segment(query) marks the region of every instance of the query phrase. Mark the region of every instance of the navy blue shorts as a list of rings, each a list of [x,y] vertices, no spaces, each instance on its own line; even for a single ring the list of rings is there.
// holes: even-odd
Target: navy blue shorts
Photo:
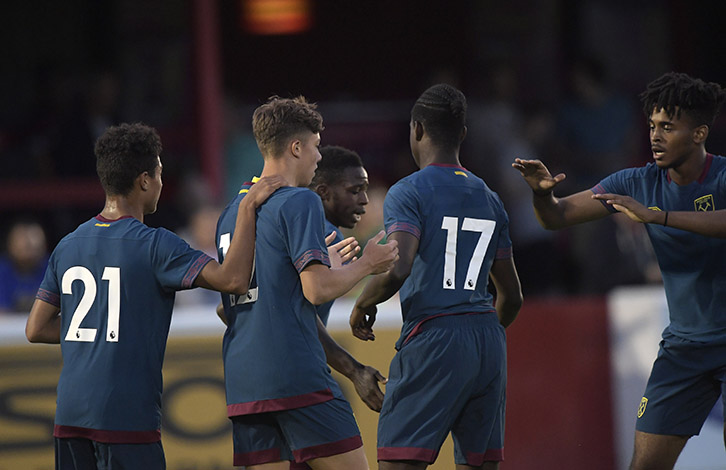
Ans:
[[[234,466],[246,466],[288,460],[300,463],[308,460],[340,454],[362,447],[362,439],[350,405],[345,399],[335,398],[323,403],[295,409],[281,411],[238,416],[232,417],[233,428]]]
[[[55,452],[56,470],[135,470],[139,469],[160,470],[166,469],[166,465],[163,448],[161,442],[138,444],[114,444],[102,443],[83,438],[55,438]]]
[[[637,413],[636,429],[643,432],[668,435],[690,436],[699,434],[705,420],[720,396],[724,399],[726,395],[726,345],[709,345],[690,341],[672,336],[660,342],[660,348]]]
[[[503,449],[506,379],[506,343],[504,331],[495,313],[441,316],[424,322],[419,333],[408,340],[392,360],[378,428],[378,460],[412,460],[433,463],[450,431],[454,441],[455,463],[479,467],[486,461],[499,461],[503,459]]]

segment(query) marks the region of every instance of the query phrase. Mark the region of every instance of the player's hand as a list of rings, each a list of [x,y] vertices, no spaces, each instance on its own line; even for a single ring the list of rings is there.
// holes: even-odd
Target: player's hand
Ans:
[[[663,212],[649,209],[631,197],[614,194],[606,193],[604,194],[594,194],[591,198],[603,201],[615,208],[618,211],[627,215],[631,220],[642,223],[661,223],[664,218]]]
[[[538,195],[546,195],[552,192],[555,186],[566,178],[565,174],[561,173],[553,177],[543,163],[539,160],[525,160],[517,158],[511,166],[519,171],[534,193]]]
[[[390,270],[398,259],[398,252],[397,241],[391,240],[384,244],[379,244],[385,235],[385,231],[381,230],[378,234],[368,241],[361,256],[361,260],[365,259],[369,264],[371,269],[370,274],[379,274]]]
[[[354,386],[357,393],[365,404],[373,411],[380,412],[382,406],[384,395],[379,386],[379,383],[385,384],[387,380],[379,371],[372,367],[368,366],[364,366],[355,371],[350,378]]]
[[[353,335],[358,338],[365,341],[375,341],[375,336],[372,329],[372,327],[376,319],[377,309],[376,305],[366,309],[356,305],[351,314],[349,321]]]
[[[344,264],[348,262],[353,262],[357,260],[356,255],[360,250],[360,247],[357,241],[354,237],[349,237],[335,244],[331,244],[335,238],[337,232],[331,232],[325,239],[331,265],[331,268],[339,268]]]
[[[281,175],[273,175],[260,178],[256,183],[251,186],[241,203],[252,204],[254,208],[259,207],[274,191],[283,186],[288,186],[287,181]]]

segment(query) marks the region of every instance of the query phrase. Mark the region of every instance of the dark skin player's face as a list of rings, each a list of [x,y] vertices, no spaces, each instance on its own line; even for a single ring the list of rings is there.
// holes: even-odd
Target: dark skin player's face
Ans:
[[[330,222],[339,227],[352,228],[359,222],[361,217],[365,212],[365,206],[368,202],[367,190],[368,188],[368,178],[367,173],[363,167],[350,167],[345,169],[341,178],[338,183],[327,187],[327,193],[323,200],[326,217]]]
[[[648,121],[650,130],[650,141],[654,160],[658,167],[666,169],[679,167],[692,158],[702,158],[701,143],[696,140],[695,134],[698,128],[693,126],[689,119],[682,113],[679,119],[675,116],[669,116],[663,109],[652,111]]]

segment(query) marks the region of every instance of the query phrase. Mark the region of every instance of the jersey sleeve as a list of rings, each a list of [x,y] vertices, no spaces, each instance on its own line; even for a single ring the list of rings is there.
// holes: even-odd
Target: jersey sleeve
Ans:
[[[632,196],[633,194],[632,187],[629,183],[636,169],[628,168],[611,174],[603,179],[590,190],[595,194],[614,194]],[[600,201],[611,213],[615,213],[618,211],[611,205],[606,203],[606,201]]]
[[[166,229],[160,228],[156,230],[155,239],[152,250],[152,265],[157,279],[163,287],[172,290],[180,290],[192,288],[196,278],[204,266],[213,259],[201,251],[193,249],[182,239]]]
[[[317,194],[310,190],[303,190],[289,199],[281,206],[280,215],[280,226],[284,233],[288,253],[298,273],[302,272],[306,266],[312,262],[319,262],[330,267],[329,258],[323,235],[324,223],[324,213],[321,200]]]
[[[36,298],[50,304],[60,308],[61,304],[60,299],[60,288],[58,279],[55,273],[55,253],[52,253],[42,281],[36,294]]]
[[[415,236],[416,238],[420,238],[422,225],[419,194],[411,184],[405,181],[400,181],[390,188],[384,200],[384,223],[387,235],[399,231],[407,232]]]

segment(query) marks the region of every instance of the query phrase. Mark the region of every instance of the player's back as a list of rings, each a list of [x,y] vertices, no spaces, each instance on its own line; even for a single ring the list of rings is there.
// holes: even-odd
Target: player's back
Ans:
[[[489,271],[495,258],[508,256],[511,252],[511,243],[508,233],[508,217],[498,196],[478,177],[461,167],[444,165],[431,165],[403,179],[391,188],[385,202],[384,215],[388,234],[401,229],[419,237],[419,248],[409,276],[400,291],[404,329],[431,316],[455,313],[494,312],[493,299],[487,288]]]
[[[56,425],[115,431],[154,431],[158,439],[160,420],[161,369],[174,299],[174,291],[190,287],[196,275],[210,258],[190,248],[187,244],[167,230],[150,228],[132,217],[111,221],[97,217],[81,225],[58,244],[51,257],[48,270],[54,274],[47,277],[40,289],[47,294],[59,291],[61,312],[61,343],[64,365],[59,382]],[[153,435],[139,438],[153,441]]]

